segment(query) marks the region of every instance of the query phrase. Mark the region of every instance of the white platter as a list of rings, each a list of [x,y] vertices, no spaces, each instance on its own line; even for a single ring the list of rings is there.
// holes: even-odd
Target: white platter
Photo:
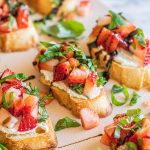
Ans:
[[[112,119],[115,115],[116,114],[124,112],[128,109],[131,109],[135,107],[139,107],[142,108],[144,114],[147,114],[149,111],[149,107],[143,107],[142,105],[142,101],[149,100],[150,98],[150,93],[146,90],[143,89],[139,92],[142,97],[141,98],[141,99],[136,106],[132,107],[127,106],[127,105],[120,107],[114,107],[113,112],[109,117],[102,119],[100,119],[100,126],[94,129],[88,131],[84,131],[82,127],[67,129],[57,132],[56,133],[58,141],[58,150],[96,150],[96,148],[100,147],[104,150],[108,149],[109,148],[103,145],[100,145],[100,139],[99,134],[103,133],[103,128],[107,125],[112,122]],[[42,85],[39,81],[39,75],[34,69],[32,65],[32,61],[33,61],[35,56],[37,53],[36,49],[31,49],[31,50],[23,52],[18,52],[6,54],[2,53],[0,53],[0,72],[7,68],[11,68],[13,71],[18,72],[22,72],[28,75],[35,75],[36,79],[32,81],[33,84],[39,86],[40,89],[44,91],[49,89],[48,88]],[[90,11],[90,14],[84,18],[78,18],[78,21],[79,20],[85,24],[87,31],[85,34],[85,37],[90,33],[95,23],[95,20],[100,16],[104,16],[107,12],[107,8],[98,0],[91,0],[92,2],[92,7]],[[47,106],[49,114],[52,120],[53,126],[55,126],[56,122],[61,118],[65,117],[66,116],[76,119],[70,112],[63,107],[58,104],[56,100],[55,100],[48,106]],[[107,94],[110,100],[111,100],[110,94],[110,90],[112,86],[115,82],[114,81],[110,81],[106,84],[105,88],[107,92]],[[41,40],[50,40],[50,39],[42,35]],[[132,90],[129,91],[132,92]]]

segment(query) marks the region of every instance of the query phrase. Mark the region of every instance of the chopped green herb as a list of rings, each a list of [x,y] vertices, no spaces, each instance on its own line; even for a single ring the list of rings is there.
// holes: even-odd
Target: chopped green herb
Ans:
[[[44,24],[41,24],[41,27],[40,27],[43,32],[56,38],[65,39],[76,38],[80,36],[85,30],[84,25],[82,23],[72,20],[66,20],[64,21],[58,22],[56,25],[48,26]]]
[[[13,1],[11,0],[7,0],[7,1],[9,8],[11,14],[16,15],[17,13],[18,8],[19,4],[18,0]]]
[[[9,150],[7,148],[4,144],[0,143],[0,150]]]
[[[135,109],[133,109],[127,110],[127,114],[128,116],[139,115],[141,114],[141,109],[139,108]]]
[[[104,85],[108,82],[107,81],[105,77],[103,76],[103,72],[98,72],[98,75],[97,86]]]
[[[118,101],[116,97],[115,96],[114,91],[113,93],[114,89],[111,91],[112,103],[116,106],[122,106],[123,105],[128,101],[129,97],[129,93],[127,87],[123,85],[122,90],[123,94],[125,97],[124,101],[122,102]],[[118,89],[116,90],[115,88],[115,93],[117,90],[117,94],[119,90]],[[114,86],[113,85],[113,87],[114,87]],[[121,89],[121,88],[120,87],[120,89]]]
[[[68,117],[64,117],[66,118],[61,119],[57,122],[55,127],[55,131],[57,131],[67,128],[75,127],[79,127],[80,125],[81,124],[76,121]]]
[[[114,135],[114,137],[118,139],[119,137],[120,139],[120,135],[121,127],[118,125],[115,130]]]
[[[130,102],[130,106],[132,106],[136,104],[141,96],[139,95],[134,91],[132,94],[132,97]]]
[[[121,16],[121,15],[114,12],[110,10],[109,11],[109,12],[111,16],[111,21],[108,28],[111,30],[112,30],[118,27],[119,26],[124,25],[128,24],[127,23],[124,17]]]
[[[15,19],[11,14],[9,17],[9,22],[8,27],[11,32]]]
[[[136,33],[135,37],[139,42],[141,45],[141,46],[146,47],[146,43],[143,31],[143,30],[139,28],[135,31],[137,31],[137,35]]]
[[[9,79],[13,78],[17,78],[18,80],[22,80],[27,78],[25,74],[21,73],[17,74],[13,74],[5,77],[1,79],[0,78],[0,83],[2,83]]]
[[[3,104],[6,109],[10,108],[13,102],[14,98],[14,96],[13,92],[10,92],[9,98],[9,102],[7,102],[6,97],[6,93],[4,92],[2,96],[2,100]]]
[[[27,87],[26,88],[26,93],[30,95],[39,96],[39,91],[38,87],[35,86],[33,89],[31,82],[29,82],[29,86]]]
[[[131,142],[126,142],[125,145],[126,146],[125,150],[138,150],[137,145],[135,143]]]
[[[112,92],[114,93],[118,93],[122,92],[123,89],[122,86],[121,86],[114,84],[112,88]]]
[[[55,5],[59,5],[61,0],[53,0],[53,2]]]
[[[72,89],[72,90],[76,92],[81,95],[83,92],[83,88],[84,88],[82,84],[72,84],[70,85]]]

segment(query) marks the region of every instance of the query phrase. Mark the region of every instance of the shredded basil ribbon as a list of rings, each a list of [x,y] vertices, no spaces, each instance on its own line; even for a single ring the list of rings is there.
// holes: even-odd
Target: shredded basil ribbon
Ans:
[[[9,98],[9,102],[7,102],[6,97],[6,93],[4,92],[2,96],[2,100],[3,104],[6,109],[10,108],[13,102],[14,98],[14,93],[12,92],[10,92]]]
[[[0,83],[2,83],[9,79],[13,78],[17,78],[18,80],[22,80],[26,78],[26,75],[22,73],[18,73],[20,74],[13,74],[5,77],[1,79],[0,78]]]

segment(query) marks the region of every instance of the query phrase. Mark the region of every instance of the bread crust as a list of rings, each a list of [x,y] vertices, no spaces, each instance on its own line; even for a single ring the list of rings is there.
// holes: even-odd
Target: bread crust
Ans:
[[[100,93],[96,98],[92,99],[81,99],[70,96],[67,92],[60,89],[54,86],[51,86],[51,89],[54,96],[58,101],[60,104],[71,110],[72,114],[76,116],[76,117],[80,117],[80,110],[83,108],[88,108],[95,111],[101,118],[105,117],[111,114],[112,110],[112,106],[107,97],[103,88]]]
[[[41,0],[25,0],[28,5],[32,8],[39,13],[40,13],[44,15],[49,15],[51,11],[55,6],[53,2],[53,0],[43,0],[45,1]]]
[[[32,24],[30,23],[29,27],[24,29],[20,29],[16,31],[8,33],[0,33],[0,51],[5,52],[21,51],[28,50],[28,49],[33,47],[36,46],[36,45],[38,41],[38,36],[36,31]]]
[[[53,129],[52,124],[49,118],[47,121],[48,128],[49,130],[45,133],[30,133],[21,135],[9,134],[4,132],[0,130],[0,143],[5,143],[7,146],[9,150],[54,150],[56,148],[57,144],[56,136]]]
[[[126,85],[128,87],[133,88],[139,90],[144,86],[148,84],[150,84],[150,68],[149,66],[145,67],[135,67],[125,66],[119,63],[113,61],[111,66],[110,69],[109,74],[110,72],[110,78],[115,80],[122,84]]]

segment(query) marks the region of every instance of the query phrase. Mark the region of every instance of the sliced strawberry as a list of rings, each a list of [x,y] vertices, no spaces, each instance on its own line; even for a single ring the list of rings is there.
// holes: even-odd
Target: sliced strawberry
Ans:
[[[13,72],[9,69],[7,67],[6,71],[5,69],[0,78],[1,79],[7,76],[14,74],[14,72]]]
[[[100,33],[98,37],[97,44],[100,45],[104,45],[104,44],[108,38],[111,32],[110,30],[104,27],[103,27],[101,32]]]
[[[29,25],[28,19],[29,15],[28,8],[24,6],[20,6],[18,9],[17,20],[18,26],[20,29],[23,28],[27,28]]]
[[[120,34],[122,38],[123,38],[127,37],[130,33],[136,30],[136,26],[132,24],[129,22],[127,22],[127,25],[118,26],[117,29],[113,30],[114,32],[119,33],[119,36]]]
[[[119,41],[118,35],[113,33],[114,32],[111,32],[107,40],[106,41],[105,47],[104,47],[107,51],[111,53],[112,52],[116,50],[118,45]]]
[[[67,62],[63,62],[63,63],[57,65],[55,69],[54,76],[54,81],[60,81],[65,79],[69,73],[70,71],[70,64],[67,60]]]
[[[82,16],[86,15],[89,11],[91,5],[90,0],[81,0],[79,6],[78,5],[76,12],[77,10],[78,15]]]
[[[81,70],[81,69],[76,68],[76,69],[73,70],[70,74],[67,79],[68,84],[76,83],[80,84],[84,83],[87,77],[87,73],[86,72]]]
[[[74,58],[69,58],[69,60],[68,60],[72,68],[77,68],[75,67],[79,66],[79,60],[78,60]]]
[[[112,137],[115,131],[116,123],[113,123],[109,125],[104,128],[105,134],[110,137]]]
[[[93,70],[88,76],[86,80],[85,85],[83,90],[83,94],[88,97],[92,97],[90,96],[92,95],[94,90],[95,90],[96,86],[96,82],[98,78],[98,76]]]
[[[65,57],[69,58],[68,59],[73,57],[74,56],[74,52],[69,50],[70,46],[70,44],[68,43],[64,43],[63,48],[62,46],[62,51],[66,52]]]
[[[144,60],[144,66],[148,65],[150,62],[150,40],[146,40],[147,45],[146,43],[147,47],[146,45],[147,48],[147,50]]]
[[[101,143],[105,145],[109,146],[111,142],[110,138],[107,134],[103,134],[100,140]]]
[[[17,117],[21,115],[22,115],[24,108],[24,103],[22,99],[17,99],[19,100],[15,100],[13,103],[13,108],[14,106],[13,111],[11,107],[9,110],[13,115]]]
[[[39,69],[41,70],[54,71],[54,68],[57,64],[58,66],[59,60],[57,59],[52,59],[50,60],[39,64]]]
[[[96,113],[92,110],[88,108],[83,108],[80,112],[81,122],[84,129],[87,130],[94,128],[98,126],[99,126],[99,117],[97,113]]]
[[[19,132],[23,132],[31,130],[35,128],[37,124],[37,120],[32,116],[29,114],[25,115],[24,114],[20,122],[18,130]]]

